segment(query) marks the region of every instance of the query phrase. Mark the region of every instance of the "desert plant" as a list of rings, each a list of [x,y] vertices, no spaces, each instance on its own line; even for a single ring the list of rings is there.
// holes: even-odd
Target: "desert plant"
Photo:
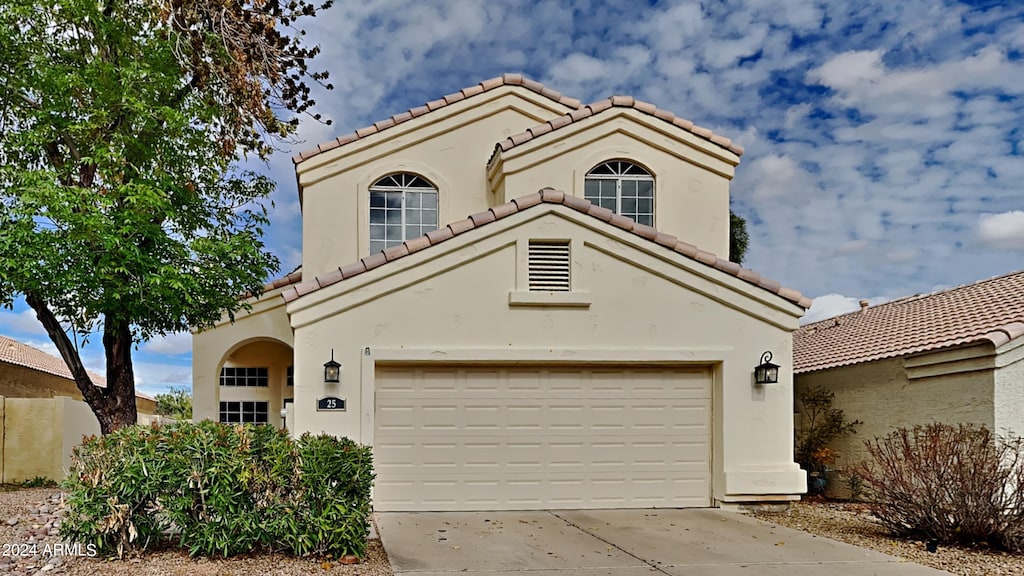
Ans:
[[[25,488],[43,488],[56,487],[57,483],[53,480],[44,476],[36,476],[30,479],[27,479],[21,483],[21,486]]]
[[[846,472],[843,476],[844,480],[843,480],[849,492],[849,499],[853,501],[860,501],[865,491],[865,482],[863,477],[854,469]]]
[[[796,436],[795,455],[796,462],[809,472],[823,472],[827,466],[834,463],[840,454],[828,446],[832,441],[844,435],[856,433],[856,429],[863,423],[859,420],[847,421],[844,410],[834,407],[835,395],[833,391],[821,386],[806,389],[797,396],[801,407],[801,426]]]
[[[1024,550],[1024,440],[1013,436],[1000,438],[985,427],[967,424],[951,425],[936,423],[911,429],[899,428],[890,434],[865,442],[871,460],[858,466],[855,471],[864,480],[878,520],[894,534],[944,543],[981,544],[1019,551]]]
[[[297,555],[362,556],[365,551],[373,474],[371,449],[344,438],[305,435],[293,441],[285,432],[266,426],[178,422],[163,426],[127,427],[102,437],[88,439],[73,452],[71,472],[63,485],[69,496],[60,535],[65,539],[95,545],[99,551],[120,555],[130,550],[143,551],[156,542],[173,541],[193,555],[228,556],[258,550],[287,551]]]

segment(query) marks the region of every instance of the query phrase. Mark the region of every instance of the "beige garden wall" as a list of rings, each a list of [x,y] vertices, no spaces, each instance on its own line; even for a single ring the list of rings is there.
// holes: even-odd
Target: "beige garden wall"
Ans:
[[[2,481],[6,483],[18,483],[38,477],[61,480],[71,465],[70,457],[73,447],[81,443],[83,436],[100,434],[99,424],[89,407],[83,402],[66,397],[47,398],[0,398],[2,420],[0,450],[2,454]]]
[[[865,440],[888,434],[898,427],[910,427],[937,422],[951,423],[966,422],[986,425],[991,428],[994,424],[993,405],[993,375],[991,371],[973,371],[908,380],[902,358],[894,358],[795,375],[797,393],[815,386],[825,386],[835,392],[835,405],[845,411],[847,419],[864,421],[857,434],[848,436],[834,442],[832,447],[840,452],[841,456],[835,467],[841,469],[869,457],[863,444]]]
[[[303,275],[310,278],[359,259],[369,254],[369,187],[385,175],[403,171],[419,174],[437,186],[439,199],[438,223],[442,225],[485,210],[496,203],[495,197],[488,191],[486,165],[496,143],[506,137],[568,112],[569,108],[522,88],[501,87],[447,106],[374,135],[304,161],[296,168],[302,196],[303,233]]]
[[[803,310],[757,287],[559,205],[544,205],[512,216],[429,249],[303,297],[288,305],[296,340],[295,432],[328,432],[370,443],[373,432],[373,376],[376,362],[449,362],[453,361],[544,362],[688,363],[712,366],[715,375],[713,475],[717,500],[748,500],[759,495],[794,494],[804,491],[804,475],[792,462],[792,367],[791,335]],[[520,242],[533,238],[573,238],[573,306],[510,306],[511,294],[523,285]],[[778,384],[761,388],[752,384],[752,369],[767,349],[783,367]],[[346,397],[348,412],[316,412],[316,398],[327,395]],[[333,349],[343,368],[340,384],[324,384],[322,370]]]

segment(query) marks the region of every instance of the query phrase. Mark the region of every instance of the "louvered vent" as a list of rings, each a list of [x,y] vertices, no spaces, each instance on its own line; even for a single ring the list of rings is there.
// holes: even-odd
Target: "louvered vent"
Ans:
[[[568,241],[529,241],[529,291],[570,291],[570,246]]]

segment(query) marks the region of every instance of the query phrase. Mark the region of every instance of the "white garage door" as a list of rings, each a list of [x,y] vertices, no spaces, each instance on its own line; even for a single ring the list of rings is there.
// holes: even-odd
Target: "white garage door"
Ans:
[[[378,367],[376,374],[374,507],[379,511],[496,510],[559,508],[700,507],[710,506],[711,402],[711,372],[708,368],[560,367],[509,367],[421,366],[413,367]]]

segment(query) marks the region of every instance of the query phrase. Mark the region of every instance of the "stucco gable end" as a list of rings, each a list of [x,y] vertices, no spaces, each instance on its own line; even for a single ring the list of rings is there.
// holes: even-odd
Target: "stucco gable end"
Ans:
[[[638,224],[632,220],[619,215],[613,215],[606,221],[590,202],[551,188],[545,188],[537,193],[526,196],[450,224],[446,227],[431,232],[412,242],[417,246],[416,255],[426,251],[430,247],[484,228],[491,234],[497,234],[507,228],[554,211],[592,229],[599,229],[605,222],[646,242],[637,246],[649,251],[659,247],[666,248],[675,238],[660,233],[654,228]],[[810,299],[796,291],[773,284],[759,275],[684,242],[675,242],[671,250],[763,291],[768,286],[777,286],[772,293],[804,309],[810,307]],[[351,265],[340,268],[340,275],[333,275],[330,279],[336,283],[353,275],[361,274],[397,260],[403,260],[414,252],[405,244],[362,258],[354,269]],[[303,296],[324,287],[321,282],[317,287],[301,285],[281,295],[290,303]],[[535,209],[526,217],[518,215],[540,204],[551,206],[546,210]],[[467,243],[481,238],[474,235]],[[495,227],[494,222],[505,225]]]

